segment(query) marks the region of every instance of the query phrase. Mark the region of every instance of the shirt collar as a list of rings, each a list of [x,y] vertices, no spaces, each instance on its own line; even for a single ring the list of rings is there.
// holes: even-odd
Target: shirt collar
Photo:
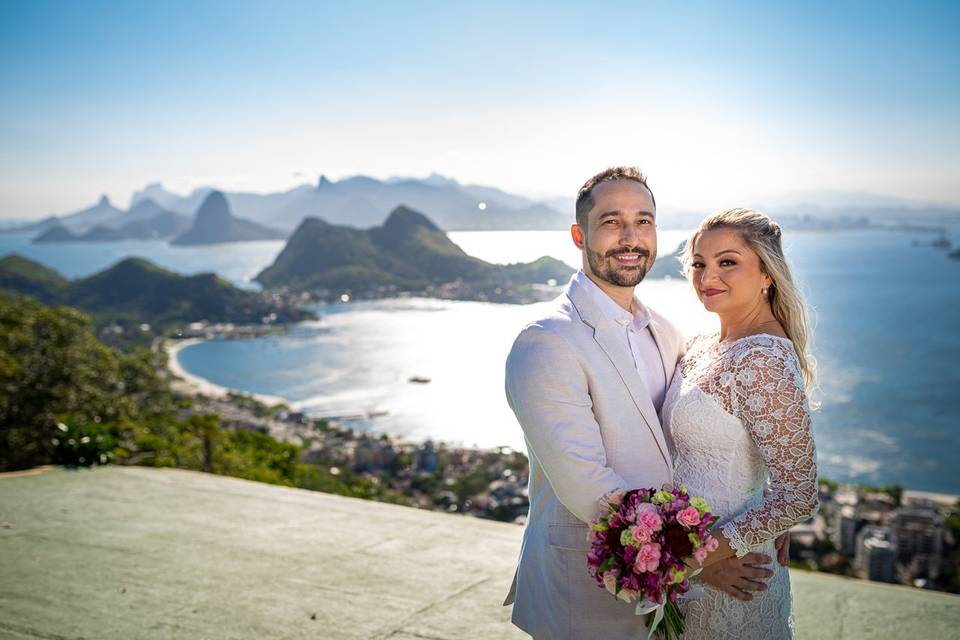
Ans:
[[[646,328],[651,320],[650,313],[638,298],[634,297],[632,305],[633,310],[632,314],[613,301],[608,295],[580,269],[575,276],[580,285],[586,289],[606,320],[625,327],[632,323],[635,329],[640,330]]]

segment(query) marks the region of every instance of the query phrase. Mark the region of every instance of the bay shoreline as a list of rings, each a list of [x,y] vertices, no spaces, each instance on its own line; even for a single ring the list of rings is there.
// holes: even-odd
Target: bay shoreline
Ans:
[[[209,380],[188,372],[183,366],[179,359],[180,352],[191,346],[211,341],[207,338],[191,338],[177,339],[165,338],[161,344],[161,348],[168,356],[168,369],[175,377],[171,385],[175,390],[188,395],[203,395],[218,399],[228,399],[231,393],[250,397],[268,406],[280,404],[286,405],[295,411],[299,409],[298,403],[273,395],[256,393],[238,389],[232,389],[216,384]]]

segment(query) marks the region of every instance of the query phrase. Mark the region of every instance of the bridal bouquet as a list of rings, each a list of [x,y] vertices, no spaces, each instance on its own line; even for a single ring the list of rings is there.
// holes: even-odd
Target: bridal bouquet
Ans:
[[[655,634],[660,638],[679,638],[684,629],[683,617],[676,603],[677,598],[689,590],[688,579],[700,571],[689,568],[688,563],[692,558],[701,564],[708,554],[716,549],[719,543],[708,531],[716,519],[703,498],[689,496],[685,487],[673,488],[666,484],[660,491],[651,488],[612,492],[603,498],[599,515],[592,524],[590,531],[591,550],[588,555],[588,571],[598,584],[616,597],[629,603],[637,602],[636,615],[654,614],[647,639]]]

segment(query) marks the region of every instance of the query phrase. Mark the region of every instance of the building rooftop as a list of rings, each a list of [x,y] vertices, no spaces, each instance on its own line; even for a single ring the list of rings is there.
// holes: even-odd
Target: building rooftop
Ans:
[[[182,470],[113,466],[79,471],[55,468],[36,473],[0,474],[0,636],[5,638],[198,639],[322,638],[419,640],[492,639],[527,637],[509,624],[509,609],[500,606],[511,578],[523,528],[514,525],[372,502]],[[949,638],[960,628],[960,597],[794,570],[792,576],[798,636],[801,640],[901,637]]]

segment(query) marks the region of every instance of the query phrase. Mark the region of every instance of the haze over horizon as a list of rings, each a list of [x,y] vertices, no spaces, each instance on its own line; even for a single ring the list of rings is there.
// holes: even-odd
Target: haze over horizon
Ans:
[[[503,2],[440,7],[426,3],[372,3],[359,8],[290,1],[279,8],[258,3],[175,2],[154,5],[7,2],[0,9],[0,78],[6,91],[0,112],[0,219],[33,219],[90,206],[105,192],[117,206],[127,207],[132,193],[155,181],[180,195],[207,184],[228,191],[273,192],[316,181],[322,173],[335,180],[358,174],[374,177],[444,175],[463,183],[487,185],[531,197],[571,197],[586,177],[611,164],[638,164],[649,176],[661,207],[714,209],[728,204],[748,204],[789,193],[829,190],[874,194],[927,202],[960,203],[960,5],[945,2],[857,4],[820,2],[784,7],[748,2],[637,7],[606,3],[585,8],[563,3],[516,6]]]
[[[814,205],[823,209],[873,207],[942,207],[960,211],[960,203],[941,202],[930,200],[922,200],[864,192],[851,192],[836,190],[807,190],[757,196],[757,202],[766,207]],[[322,173],[314,182],[302,180],[303,175],[294,176],[302,181],[277,189],[258,191],[231,190],[216,184],[197,184],[181,192],[170,188],[158,180],[135,188],[126,199],[117,199],[106,193],[101,193],[95,201],[76,204],[69,210],[51,212],[31,218],[14,218],[0,216],[0,222],[7,220],[18,222],[37,222],[52,214],[61,218],[101,202],[104,197],[113,206],[123,210],[132,209],[136,203],[152,197],[150,189],[158,188],[183,200],[200,193],[218,191],[228,194],[235,193],[244,194],[271,195],[307,187],[316,187],[318,180],[322,177],[335,184],[355,178],[367,178],[374,177],[361,174],[345,175],[338,180]],[[405,181],[416,181],[426,183],[433,181],[454,181],[462,187],[476,187],[499,189],[497,185],[469,184],[435,172],[427,176],[392,175],[375,179],[385,183]],[[506,192],[511,195],[531,198],[533,202],[542,202],[560,212],[572,211],[575,194],[551,195],[540,196],[533,194]],[[679,210],[689,212],[683,207],[674,207],[673,212]],[[189,214],[194,213],[180,208],[181,212]],[[562,199],[570,201],[561,206]],[[477,203],[482,202],[484,198],[478,198]],[[779,213],[771,209],[770,214]]]

